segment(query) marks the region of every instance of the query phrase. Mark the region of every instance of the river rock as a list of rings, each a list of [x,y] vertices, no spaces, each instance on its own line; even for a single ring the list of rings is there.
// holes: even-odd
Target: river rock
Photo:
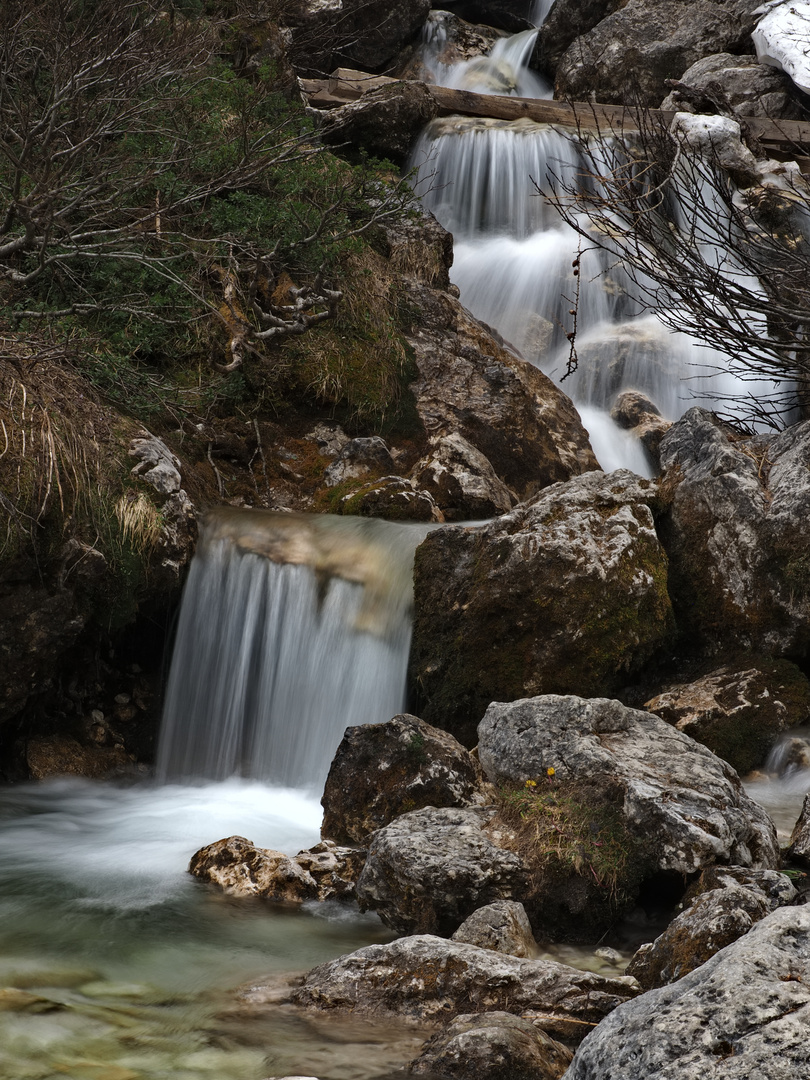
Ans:
[[[330,841],[325,841],[292,857],[281,852],[257,847],[250,841],[238,836],[232,836],[202,848],[193,855],[189,867],[189,872],[199,879],[217,885],[233,896],[258,896],[278,902],[299,903],[309,900],[346,899],[353,898],[355,883],[366,853],[355,848],[342,848]]]
[[[778,866],[779,854],[775,829],[767,813],[746,795],[736,773],[723,760],[652,714],[629,708],[617,701],[551,695],[505,703],[493,702],[479,726],[479,756],[486,776],[495,783],[521,784],[539,778],[553,767],[557,781],[583,782],[591,778],[605,777],[624,788],[622,812],[630,831],[642,842],[651,869],[688,875],[717,862],[762,868]]]
[[[395,472],[395,465],[385,441],[379,436],[352,439],[344,444],[331,464],[325,470],[324,479],[327,487],[333,487],[347,480],[362,478],[372,473],[381,474]]]
[[[800,815],[791,834],[789,847],[786,853],[788,859],[805,864],[810,863],[810,793],[804,797]]]
[[[694,112],[717,111],[720,105],[729,106],[737,117],[757,116],[775,119],[800,119],[802,109],[791,92],[790,79],[783,73],[758,62],[755,56],[717,53],[702,58],[688,68],[679,79],[680,86],[673,88],[661,104],[663,110]],[[696,100],[695,95],[682,93],[684,87],[704,94],[703,100]]]
[[[100,779],[120,771],[132,769],[132,758],[121,744],[108,747],[82,745],[75,739],[62,733],[28,740],[25,749],[25,758],[32,780],[43,780],[60,776],[78,776]]]
[[[519,957],[533,957],[536,953],[537,949],[525,909],[522,904],[502,899],[474,911],[461,925],[452,936],[452,940],[464,942],[495,951]]]
[[[564,1080],[635,1080],[646,1076],[658,1080],[703,1080],[708,1076],[732,1080],[796,1080],[810,1069],[810,1045],[806,1036],[810,1022],[810,906],[783,908],[765,917],[746,934],[676,983],[651,991],[615,1010],[580,1046]]]
[[[409,1072],[413,1074],[446,1077],[450,1080],[479,1080],[482,1076],[490,1080],[560,1080],[573,1056],[569,1049],[547,1035],[530,1021],[506,1012],[485,1012],[458,1016],[426,1043],[419,1057],[409,1065]]]
[[[456,432],[434,440],[430,451],[414,468],[412,475],[416,485],[430,494],[448,521],[468,520],[488,518],[507,512],[517,500],[496,474],[489,460]]]
[[[438,106],[424,84],[417,82],[399,82],[368,90],[357,100],[320,114],[321,137],[325,143],[338,147],[349,144],[353,153],[358,147],[377,157],[389,159],[399,165],[405,165],[415,140],[423,127],[438,115]]]
[[[610,412],[611,417],[618,426],[633,433],[644,446],[656,464],[660,464],[660,441],[672,426],[672,422],[663,418],[657,406],[645,395],[635,391],[625,391],[616,397]]]
[[[753,925],[770,912],[796,899],[797,891],[785,875],[774,871],[758,871],[737,867],[717,867],[704,871],[687,894],[692,900],[654,942],[642,945],[633,957],[626,972],[635,977],[644,989],[659,987],[675,981],[701,965],[717,952],[749,931]]]
[[[570,400],[537,368],[513,354],[467,312],[452,295],[413,283],[407,290],[407,300],[422,311],[420,323],[408,336],[419,375],[411,385],[419,417],[429,438],[439,439],[455,432],[488,459],[498,478],[521,499],[552,483],[598,468],[586,433]]]
[[[616,1006],[637,994],[632,980],[600,976],[551,961],[521,959],[426,934],[401,938],[389,944],[369,946],[312,969],[291,996],[294,1004],[324,1010],[339,1010],[361,1016],[444,1023],[456,1015],[473,1012],[506,1011],[534,1018],[546,1032],[578,1041],[591,1025],[596,1024]]]
[[[355,491],[344,496],[337,505],[337,511],[341,514],[380,518],[393,521],[444,522],[444,515],[428,491],[423,490],[412,481],[400,476],[386,476],[363,485]]]
[[[366,844],[371,834],[405,813],[426,807],[462,807],[483,802],[480,767],[470,753],[447,732],[430,726],[416,717],[402,714],[383,724],[358,725],[347,728],[330,768],[321,801],[324,811],[321,835],[342,844]]]
[[[315,77],[329,75],[337,66],[347,66],[371,72],[379,71],[392,62],[403,47],[418,34],[430,10],[430,0],[304,0],[296,0],[282,8],[281,20],[289,31],[288,56],[298,72]]]
[[[806,543],[806,522],[810,513],[810,422],[800,423],[776,435],[742,439],[724,428],[708,411],[693,407],[676,423],[661,443],[662,490],[672,496],[669,513],[662,518],[660,532],[670,560],[670,592],[680,627],[705,649],[747,649],[774,656],[804,656],[810,645],[810,563]]]
[[[477,723],[492,700],[505,701],[546,692],[596,694],[620,685],[666,641],[673,626],[666,586],[666,558],[657,538],[651,508],[658,498],[656,485],[625,470],[606,475],[595,471],[551,487],[496,521],[477,529],[445,528],[432,532],[415,552],[415,621],[410,666],[410,681],[422,717],[454,732],[467,745],[475,744]]]
[[[743,775],[763,765],[782,731],[789,727],[807,723],[810,718],[810,684],[798,667],[788,661],[764,661],[751,657],[752,666],[734,665],[719,668],[690,683],[669,687],[645,703],[644,707],[710,749]]]
[[[594,100],[605,103],[624,104],[631,102],[657,107],[667,93],[666,80],[679,78],[690,66],[705,56],[720,52],[743,52],[752,50],[750,34],[756,22],[749,0],[699,0],[686,4],[676,0],[630,0],[572,43],[561,57],[556,69],[555,96],[579,101]]]
[[[498,834],[491,835],[484,829],[495,815],[495,808],[435,808],[428,807],[401,816],[374,834],[370,842],[365,865],[357,884],[357,896],[361,909],[375,910],[385,924],[400,933],[427,933],[452,934],[467,917],[480,907],[497,900],[520,898],[528,891],[527,872],[520,856],[498,844]]]

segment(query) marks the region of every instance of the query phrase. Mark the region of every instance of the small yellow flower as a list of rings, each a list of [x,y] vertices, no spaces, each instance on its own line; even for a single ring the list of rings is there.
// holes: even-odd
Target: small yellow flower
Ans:
[[[528,788],[533,788],[537,786],[537,782],[534,780],[529,779],[525,782],[525,786]]]
[[[546,769],[546,773],[548,777],[553,777],[555,774],[555,768],[553,767],[549,767]]]

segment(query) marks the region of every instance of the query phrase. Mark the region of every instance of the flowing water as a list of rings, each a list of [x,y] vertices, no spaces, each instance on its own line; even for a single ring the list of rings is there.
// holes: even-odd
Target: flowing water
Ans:
[[[233,988],[260,977],[301,969],[389,935],[378,920],[341,905],[310,905],[300,910],[229,898],[196,883],[185,870],[198,847],[230,834],[244,835],[257,844],[292,853],[317,841],[321,814],[316,796],[345,725],[389,718],[403,708],[413,550],[424,532],[393,525],[223,511],[211,519],[189,578],[178,633],[155,783],[126,787],[75,781],[19,786],[0,793],[0,1080],[254,1080],[287,1073],[318,1075],[323,1080],[367,1080],[414,1056],[419,1034],[304,1019],[280,1007],[260,1015],[239,1007]],[[677,416],[690,401],[681,377],[695,374],[693,342],[672,338],[653,315],[643,319],[620,270],[586,256],[578,282],[571,272],[578,245],[574,233],[557,222],[534,185],[572,176],[582,163],[570,141],[548,127],[449,118],[429,128],[416,155],[436,175],[427,201],[456,237],[455,277],[465,303],[535,362],[560,378],[572,298],[579,289],[581,370],[571,386],[604,467],[651,468],[632,438],[617,431],[606,410],[620,387],[642,387],[667,415]],[[536,35],[532,31],[498,43],[488,59],[434,72],[438,80],[482,92],[549,94],[526,66]],[[807,772],[751,784],[750,792],[788,818],[809,784]],[[558,959],[598,968],[591,954],[568,949]],[[539,25],[549,5],[539,0],[532,10]]]

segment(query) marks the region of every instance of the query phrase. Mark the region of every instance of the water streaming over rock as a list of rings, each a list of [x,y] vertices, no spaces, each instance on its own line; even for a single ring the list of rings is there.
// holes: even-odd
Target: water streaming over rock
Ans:
[[[157,768],[159,779],[219,779],[235,775],[315,789],[322,784],[339,740],[347,725],[388,720],[403,708],[410,633],[411,575],[414,550],[426,529],[364,519],[221,510],[209,516],[186,585],[167,692]]]

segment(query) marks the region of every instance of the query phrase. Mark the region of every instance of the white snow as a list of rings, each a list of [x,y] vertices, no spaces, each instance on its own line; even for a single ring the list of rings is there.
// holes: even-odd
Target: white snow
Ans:
[[[759,63],[783,70],[802,91],[810,93],[810,3],[799,0],[784,0],[780,3],[765,5],[761,10],[767,12],[758,24],[752,34]]]

